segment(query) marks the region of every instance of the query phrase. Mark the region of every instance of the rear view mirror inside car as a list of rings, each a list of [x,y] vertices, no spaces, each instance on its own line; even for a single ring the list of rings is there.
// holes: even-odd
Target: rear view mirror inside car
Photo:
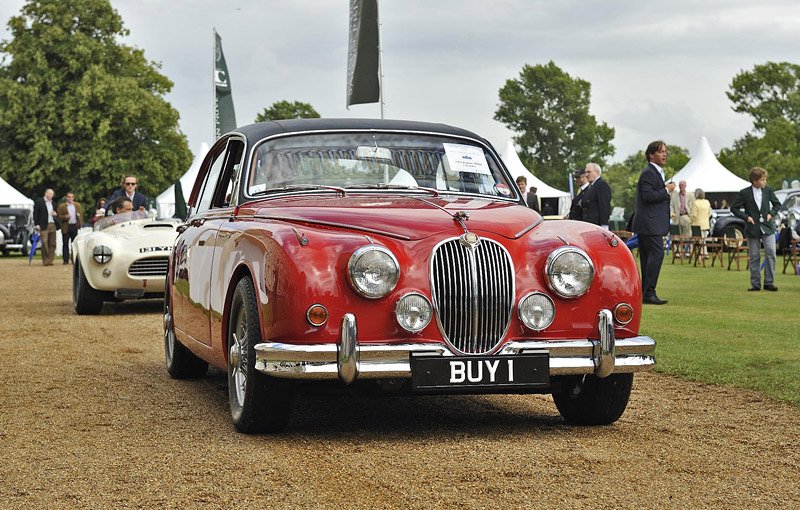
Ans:
[[[374,146],[357,146],[356,158],[361,159],[377,159],[391,161],[392,159],[391,149]]]

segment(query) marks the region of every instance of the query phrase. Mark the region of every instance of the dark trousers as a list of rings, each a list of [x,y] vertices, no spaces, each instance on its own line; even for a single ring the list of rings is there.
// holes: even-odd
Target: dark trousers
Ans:
[[[642,281],[642,290],[643,298],[651,298],[656,297],[656,288],[664,256],[663,236],[658,236],[648,235],[646,236],[638,235],[639,243],[638,247],[641,265]]]
[[[77,235],[78,228],[76,224],[69,224],[68,227],[67,232],[62,232],[62,248],[63,260],[66,264],[70,259],[70,242],[74,240]]]

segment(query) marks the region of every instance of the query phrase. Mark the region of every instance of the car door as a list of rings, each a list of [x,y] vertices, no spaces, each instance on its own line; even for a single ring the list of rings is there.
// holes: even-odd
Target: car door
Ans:
[[[174,325],[177,333],[182,333],[203,344],[211,346],[210,325],[211,303],[210,289],[212,269],[214,262],[214,247],[217,242],[217,234],[220,224],[231,215],[226,202],[230,186],[231,174],[241,158],[243,141],[232,137],[218,143],[211,151],[204,167],[208,168],[198,195],[175,249],[177,262],[175,270],[173,299],[175,311]]]

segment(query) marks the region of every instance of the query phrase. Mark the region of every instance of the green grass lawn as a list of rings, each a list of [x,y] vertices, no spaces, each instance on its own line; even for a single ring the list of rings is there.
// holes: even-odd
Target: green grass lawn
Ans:
[[[657,340],[657,371],[676,375],[691,380],[754,389],[778,399],[800,405],[800,278],[788,269],[786,274],[782,274],[782,258],[778,255],[775,282],[779,292],[748,292],[750,272],[707,267],[696,267],[671,263],[671,257],[665,259],[657,289],[659,297],[670,301],[664,306],[645,305],[640,332]]]

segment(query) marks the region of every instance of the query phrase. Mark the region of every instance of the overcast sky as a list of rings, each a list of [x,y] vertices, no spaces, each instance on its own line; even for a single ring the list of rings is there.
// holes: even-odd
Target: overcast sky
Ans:
[[[523,65],[544,64],[551,60],[572,76],[591,83],[591,113],[616,130],[614,162],[622,160],[658,137],[694,152],[700,136],[706,136],[716,153],[752,128],[748,117],[733,112],[725,93],[736,73],[768,61],[800,62],[800,3],[796,0],[738,0],[674,1],[626,0],[595,2],[572,0],[379,0],[384,73],[385,117],[442,122],[470,129],[487,138],[500,151],[513,134],[494,118],[499,90],[507,79],[517,78]],[[238,125],[249,124],[262,109],[279,100],[310,102],[323,117],[380,117],[378,104],[345,106],[349,0],[112,0],[130,33],[123,43],[143,49],[149,61],[160,63],[162,72],[175,83],[167,99],[180,112],[180,126],[195,153],[202,142],[212,142],[212,28],[220,33],[229,70]],[[23,6],[23,0],[1,0],[0,5],[0,39],[8,39],[7,20]]]

